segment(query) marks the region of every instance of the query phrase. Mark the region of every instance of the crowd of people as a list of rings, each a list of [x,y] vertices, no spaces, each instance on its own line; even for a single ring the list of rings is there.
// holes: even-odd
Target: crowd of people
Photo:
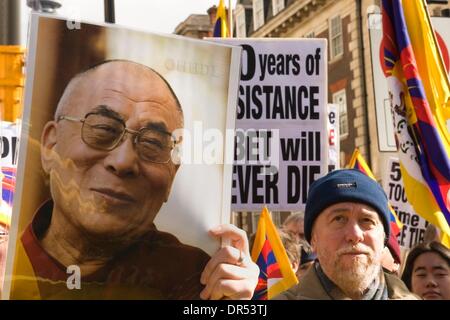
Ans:
[[[17,266],[11,279],[11,299],[121,299],[125,298],[148,299],[250,299],[257,285],[259,269],[251,259],[247,234],[231,224],[221,225],[209,231],[212,237],[226,239],[229,243],[210,256],[200,249],[181,243],[174,235],[159,231],[153,222],[164,202],[168,200],[179,165],[170,161],[172,152],[180,141],[170,134],[176,129],[183,127],[183,110],[169,83],[153,69],[130,61],[116,60],[101,63],[78,74],[69,82],[56,108],[55,117],[46,123],[41,138],[41,167],[48,177],[51,197],[36,209],[33,219],[19,236],[14,260]],[[355,299],[376,300],[399,299],[450,299],[450,250],[441,245],[433,234],[410,251],[406,261],[402,261],[398,246],[390,229],[390,213],[386,194],[378,183],[358,170],[344,169],[331,172],[313,183],[309,189],[305,212],[291,215],[284,223],[280,234],[293,270],[300,282],[274,299]],[[66,285],[66,267],[77,264],[82,275],[80,290],[73,290]],[[0,275],[4,265],[7,239],[3,235],[0,245]]]
[[[305,213],[299,212],[290,215],[284,222],[279,234],[284,245],[292,267],[300,283],[278,297],[284,299],[377,299],[405,299],[450,300],[450,250],[439,242],[438,229],[429,223],[423,241],[401,255],[398,245],[392,244],[389,228],[386,196],[380,186],[356,170],[338,170],[317,181],[311,187]]]

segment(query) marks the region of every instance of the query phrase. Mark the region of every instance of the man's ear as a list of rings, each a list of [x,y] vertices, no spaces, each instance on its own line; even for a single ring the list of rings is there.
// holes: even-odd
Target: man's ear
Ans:
[[[299,266],[299,262],[297,261],[295,261],[291,263],[292,268],[295,274],[296,273],[297,273]]]
[[[316,236],[315,232],[312,231],[311,236],[311,240],[310,242],[311,248],[314,253],[318,253],[316,251]]]
[[[44,171],[48,174],[53,166],[53,163],[55,159],[54,155],[57,138],[57,123],[54,121],[49,121],[45,126],[42,132],[41,139],[41,163]]]

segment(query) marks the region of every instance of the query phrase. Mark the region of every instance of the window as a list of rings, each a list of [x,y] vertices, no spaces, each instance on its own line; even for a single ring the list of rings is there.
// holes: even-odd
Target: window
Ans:
[[[264,11],[263,0],[253,0],[253,14],[254,30],[256,30],[260,28],[264,23]]]
[[[343,89],[333,94],[333,98],[332,96],[333,103],[338,104],[339,108],[339,123],[340,139],[345,138],[348,134],[349,129],[348,125],[348,121],[347,106],[345,89]]]
[[[272,0],[273,15],[275,16],[278,13],[283,10],[285,6],[284,1],[285,0]]]
[[[343,45],[342,26],[342,22],[340,16],[339,16],[332,18],[330,22],[330,44],[331,42],[330,50],[331,50],[330,54],[330,58],[333,59],[343,54]]]
[[[235,12],[236,16],[236,36],[239,38],[243,38],[247,36],[246,31],[246,29],[245,8],[241,5],[237,5],[236,8]]]

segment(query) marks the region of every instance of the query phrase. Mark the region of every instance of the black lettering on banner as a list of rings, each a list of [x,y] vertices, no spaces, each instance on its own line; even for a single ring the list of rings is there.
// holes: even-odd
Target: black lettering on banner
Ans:
[[[237,167],[235,164],[233,167],[232,184],[232,189],[236,189],[237,185]],[[231,202],[232,204],[236,204],[238,200],[236,195],[233,195],[232,193]]]
[[[285,161],[297,161],[301,158],[302,161],[321,161],[320,149],[321,143],[320,135],[320,131],[308,132],[302,131],[299,138],[280,138],[280,144],[282,160]]]
[[[330,112],[328,116],[329,118],[329,123],[331,124],[335,124],[335,120],[336,116],[335,112]]]
[[[264,197],[260,195],[258,191],[264,187],[264,185],[262,181],[258,179],[261,172],[262,166],[247,166],[246,170],[253,169],[251,170],[252,174],[251,177],[252,193],[252,197],[253,199],[251,203],[256,204],[264,204]]]
[[[321,49],[317,47],[315,55],[309,54],[306,58],[306,67],[305,69],[307,74],[309,75],[313,75],[313,74],[317,75],[319,74],[320,56],[321,58],[320,53]]]
[[[268,63],[267,65],[269,74],[271,75],[275,74],[275,69],[276,65],[275,63],[275,59],[274,55],[270,54],[268,57]],[[260,80],[264,80],[264,76],[262,79],[260,76]]]
[[[263,174],[263,168],[267,169],[271,166],[255,165],[235,165],[233,169],[234,174],[239,186],[239,195],[240,203],[247,203],[260,204],[269,203],[276,204],[279,202],[278,179],[278,173],[272,174]],[[238,198],[233,194],[232,201],[233,204],[238,203]]]
[[[234,160],[236,161],[245,159],[245,152],[246,148],[245,143],[246,140],[245,136],[245,132],[244,132],[240,130],[236,130],[235,135],[235,145]]]
[[[259,97],[262,94],[261,89],[261,87],[257,86],[255,86],[251,96],[253,104],[256,106],[256,110],[254,109],[252,109],[252,113],[251,118],[256,119],[260,119],[262,115],[263,109],[263,105]],[[249,106],[251,105],[249,102]]]
[[[409,247],[413,247],[416,244],[422,241],[423,243],[425,230],[423,229],[418,228],[414,227],[410,227],[410,232]]]
[[[301,179],[300,175],[300,171],[299,167],[289,165],[291,166],[287,166],[287,174],[288,182],[287,193],[288,191],[287,199],[288,203],[298,203],[298,202],[300,198],[301,189],[300,184]]]
[[[244,68],[241,68],[241,81],[247,81],[251,80],[254,76],[256,69],[256,57],[254,49],[250,45],[244,44],[242,44],[242,59],[247,58],[247,70],[244,70]],[[243,65],[245,65],[244,62]]]
[[[398,217],[403,224],[411,225],[411,215],[410,213],[405,211],[400,210],[399,211],[397,207],[393,207],[396,212]]]
[[[249,101],[246,105],[244,102],[241,98],[241,96],[248,97],[247,95],[244,95],[245,91],[243,86],[241,85],[239,85],[238,96],[238,101],[236,115],[237,119],[242,119],[245,115],[246,111],[244,106],[249,105]]]
[[[319,119],[320,114],[318,110],[319,102],[318,96],[320,92],[318,86],[286,86],[252,85],[240,85],[238,93],[238,98],[237,119],[272,119],[276,120],[295,119],[305,120],[308,119],[315,120]]]
[[[418,227],[419,223],[419,217],[415,214],[412,215],[412,216],[410,225],[414,227]]]
[[[12,165],[16,165],[17,155],[17,137],[11,137],[10,141],[7,136],[2,136],[0,141],[1,143],[1,158],[5,158],[11,155],[11,156],[12,162],[11,160]]]
[[[298,75],[300,72],[300,56],[297,54],[280,54],[276,55],[272,54],[259,54],[258,59],[261,72],[259,78],[260,81],[264,81],[267,75],[291,75],[289,74]]]
[[[300,149],[299,147],[300,139],[294,138],[281,138],[280,141],[282,159],[285,161],[290,160],[296,161],[298,158]]]
[[[400,181],[401,177],[400,164],[397,162],[392,162],[391,168],[391,172],[390,177],[393,181]]]
[[[301,142],[302,146],[302,150],[306,150],[307,146],[307,141],[306,136],[307,132],[302,132],[301,135],[302,139]],[[301,156],[301,160],[306,162],[307,154],[306,152],[302,152]]]
[[[292,165],[288,165],[287,168],[287,193],[287,203],[292,204],[298,203],[301,199],[302,203],[306,203],[308,187],[312,183],[316,180],[316,176],[320,173],[320,166],[314,165],[306,165],[300,166]]]
[[[2,152],[1,157],[4,158],[8,156],[9,152],[9,142],[7,138],[8,137],[2,136]]]
[[[256,130],[254,129],[250,129],[245,131],[241,130],[236,130],[235,135],[235,144],[234,161],[268,161],[270,157],[270,141],[272,138],[272,131],[265,129]]]
[[[317,86],[311,86],[310,89],[310,110],[311,108],[310,115],[310,119],[319,119],[319,113],[316,109],[315,106],[316,108],[319,104],[319,101],[317,97],[317,96],[319,93],[319,87]]]
[[[298,55],[293,55],[292,58],[293,69],[292,72],[295,75],[299,75],[301,69],[300,66],[300,56]]]
[[[255,161],[259,161],[259,155],[258,151],[259,147],[258,135],[257,132],[253,131],[247,131],[247,135],[246,138],[247,140],[246,145],[246,149],[247,153],[246,156],[246,160]]]
[[[406,225],[404,225],[400,233],[397,237],[397,239],[399,243],[400,246],[405,246],[405,240],[408,228],[408,226]]]
[[[265,176],[269,178],[267,179],[266,180],[266,189],[265,187],[266,195],[266,199],[274,199],[267,203],[277,203],[279,202],[278,197],[278,173],[277,173],[270,175],[266,174]]]
[[[17,151],[16,146],[17,148],[17,137],[12,137],[12,164],[15,165],[16,165],[17,157]]]
[[[389,199],[391,200],[400,201],[404,203],[408,203],[405,190],[401,184],[398,184],[390,182],[388,185],[389,191]]]

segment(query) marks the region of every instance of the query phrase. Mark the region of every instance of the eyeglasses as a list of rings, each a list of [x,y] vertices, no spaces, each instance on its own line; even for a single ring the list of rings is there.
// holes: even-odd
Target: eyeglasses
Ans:
[[[85,115],[84,119],[67,116],[58,116],[57,121],[65,120],[82,123],[81,132],[81,137],[84,143],[93,148],[99,150],[110,151],[116,148],[123,140],[127,132],[134,136],[133,143],[140,158],[146,161],[157,163],[168,163],[171,157],[172,150],[178,142],[169,132],[152,129],[144,127],[136,131],[126,128],[125,124],[122,120],[96,112],[92,112]]]

